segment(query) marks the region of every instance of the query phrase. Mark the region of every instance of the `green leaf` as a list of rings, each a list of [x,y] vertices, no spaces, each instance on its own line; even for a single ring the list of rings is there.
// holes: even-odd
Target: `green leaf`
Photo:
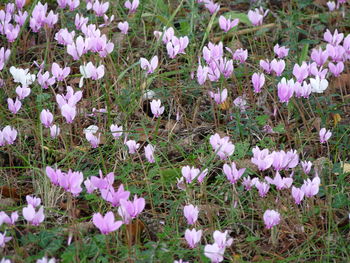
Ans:
[[[266,124],[266,123],[269,118],[269,116],[267,115],[260,115],[262,116],[258,116],[254,119],[257,121],[258,125],[262,126]]]
[[[261,239],[259,238],[261,237],[252,236],[248,236],[245,240],[248,242],[255,242]]]
[[[274,131],[278,133],[284,133],[285,131],[285,129],[284,124],[280,123],[280,124],[273,128],[273,132]]]
[[[350,202],[346,194],[342,193],[338,193],[337,196],[336,194],[332,203],[332,207],[335,208],[343,208],[349,205],[350,205]]]
[[[299,64],[301,65],[304,60],[305,62],[308,54],[309,48],[309,44],[305,44],[302,49],[299,59]]]

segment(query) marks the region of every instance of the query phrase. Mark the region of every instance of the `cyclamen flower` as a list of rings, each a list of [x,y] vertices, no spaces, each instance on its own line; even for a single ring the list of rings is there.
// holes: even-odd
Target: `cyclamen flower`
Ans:
[[[200,170],[196,168],[188,166],[183,166],[181,170],[183,178],[187,179],[186,180],[186,183],[190,184],[200,173]]]
[[[138,151],[137,150],[140,146],[140,145],[138,142],[137,144],[135,140],[129,140],[124,143],[128,146],[129,152],[129,154],[134,154]]]
[[[6,225],[10,225],[14,226],[16,221],[17,221],[19,216],[17,211],[11,213],[11,216],[8,216],[5,212],[1,211],[0,214],[0,226],[4,223],[8,224]]]
[[[283,59],[279,60],[273,59],[270,64],[271,68],[276,74],[276,76],[281,76],[281,75],[285,68],[285,61]]]
[[[23,213],[23,217],[30,223],[35,226],[37,226],[44,221],[45,217],[44,213],[44,209],[42,205],[37,212],[36,212],[34,208],[30,203],[28,206],[23,208],[22,213]]]
[[[213,14],[218,11],[220,10],[220,6],[217,2],[216,4],[212,1],[214,0],[207,0],[203,3],[205,3],[205,8],[207,8],[211,14]]]
[[[331,61],[328,65],[330,72],[336,77],[337,77],[343,72],[344,68],[344,63],[341,61],[339,62],[335,64],[334,65]]]
[[[40,206],[41,202],[41,199],[34,196],[27,195],[26,198],[27,203],[28,205],[32,205],[35,208],[39,206]]]
[[[166,46],[167,52],[170,58],[175,58],[177,54],[185,54],[185,50],[189,43],[189,40],[187,36],[178,38],[175,36],[173,36],[171,40],[172,41],[167,42]]]
[[[249,10],[248,14],[248,18],[253,25],[256,26],[262,25],[263,21],[263,19],[267,14],[270,11],[268,10],[264,11],[261,6],[260,9],[256,8],[253,12],[253,10]]]
[[[285,57],[288,56],[289,50],[289,48],[287,48],[284,46],[279,46],[279,44],[276,44],[274,47],[274,52],[280,59]]]
[[[308,180],[304,180],[304,184],[301,187],[301,189],[304,193],[306,197],[311,197],[315,195],[319,192],[320,180],[320,179],[317,175],[313,180],[307,179]]]
[[[93,216],[93,224],[100,230],[102,234],[106,235],[110,233],[115,231],[120,228],[120,226],[124,223],[121,221],[115,221],[114,215],[113,212],[110,211],[105,214],[105,216],[103,216],[99,213],[95,213]]]
[[[97,135],[99,136],[97,136],[90,132],[86,132],[88,133],[85,133],[85,136],[88,141],[90,144],[92,148],[97,148],[100,143],[100,133]]]
[[[20,10],[25,6],[26,0],[16,0],[15,3],[18,9]]]
[[[226,136],[222,138],[216,133],[210,137],[210,143],[213,148],[216,152],[217,154],[222,160],[226,159],[233,154],[234,150],[235,150],[235,146],[229,141],[229,137],[227,136]]]
[[[233,161],[231,164],[231,165],[224,164],[223,169],[224,172],[227,178],[231,183],[231,184],[235,184],[241,177],[245,171],[246,169],[247,168],[242,168],[238,170],[236,167],[236,165]]]
[[[308,161],[303,161],[302,160],[301,165],[305,174],[309,174],[310,170],[311,172],[312,162]]]
[[[112,186],[107,187],[107,189],[100,189],[102,198],[107,201],[110,202],[113,207],[117,207],[120,206],[120,200],[124,199],[125,200],[129,199],[130,193],[129,191],[125,191],[124,188],[123,184],[121,184],[116,192]]]
[[[282,178],[279,172],[277,171],[275,176],[274,179],[271,178],[267,176],[266,175],[265,180],[270,184],[275,185],[277,190],[280,190],[290,188],[293,182],[293,179],[290,177],[286,177]]]
[[[205,246],[204,251],[204,255],[211,260],[212,263],[216,263],[221,262],[225,259],[223,257],[225,250],[225,248],[220,248],[218,244],[214,243],[215,244],[209,244]]]
[[[21,12],[23,11],[18,11],[18,14],[16,14],[14,19],[17,24],[21,27],[23,26],[28,16],[28,12],[27,11]]]
[[[342,33],[338,33],[338,31],[336,28],[333,35],[331,33],[328,28],[324,34],[324,40],[330,44],[334,46],[335,46],[339,45],[342,41],[344,37],[344,34]]]
[[[195,248],[200,241],[202,236],[202,230],[196,231],[195,229],[189,230],[191,229],[187,229],[185,232],[185,238],[188,244],[191,249]]]
[[[4,47],[3,46],[0,50],[0,72],[3,69],[5,64],[9,58],[11,53],[11,50],[10,49],[6,49],[6,51]],[[13,75],[11,71],[10,69],[10,73]]]
[[[107,11],[109,7],[109,2],[102,3],[101,1],[101,3],[97,0],[95,0],[95,1],[92,7],[94,12],[95,12],[96,16],[100,17],[104,15]]]
[[[50,128],[50,135],[52,139],[56,138],[60,134],[60,130],[59,126],[55,125],[52,125]]]
[[[159,100],[152,100],[150,104],[152,113],[153,114],[155,118],[159,118],[163,113],[165,108],[163,107],[165,106],[161,106],[161,101]]]
[[[125,224],[130,224],[131,220],[135,218],[144,210],[145,206],[145,199],[143,198],[138,198],[136,194],[133,201],[126,200],[122,199],[120,201],[120,206],[118,209],[118,214],[122,217]]]
[[[296,204],[299,205],[303,199],[304,197],[304,192],[299,188],[297,188],[293,186],[292,189],[292,195]]]
[[[90,18],[86,18],[81,15],[81,16],[78,14],[76,14],[75,19],[75,25],[78,30],[81,30],[82,26],[87,24],[89,19]]]
[[[121,126],[115,125],[113,123],[110,127],[110,131],[111,131],[114,138],[116,139],[122,136],[123,132],[123,127]]]
[[[198,218],[199,210],[197,206],[194,206],[191,204],[183,207],[185,208],[183,209],[185,218],[187,219],[187,223],[190,225],[191,225],[195,224]]]
[[[101,66],[96,67],[91,63],[93,62],[89,62],[86,66],[85,64],[81,66],[80,67],[80,72],[82,75],[81,79],[80,80],[79,85],[80,89],[83,85],[83,82],[84,78],[90,78],[93,80],[97,80],[103,78],[103,77],[105,73],[105,69],[104,65],[99,65]]]
[[[203,67],[200,65],[199,64],[197,71],[197,83],[198,81],[199,85],[203,85],[205,82],[207,78],[208,74],[208,70],[209,70],[207,66]]]
[[[40,119],[42,124],[47,128],[49,128],[51,125],[53,121],[53,115],[49,110],[45,110],[44,108],[40,114]]]
[[[12,66],[11,68],[10,66],[10,73],[12,74],[14,81],[15,82],[19,83],[23,86],[21,87],[27,87],[33,83],[35,81],[36,77],[34,74],[27,73],[29,72],[29,69],[23,69]]]
[[[13,128],[10,126],[5,126],[2,131],[2,133],[0,130],[0,146],[2,146],[6,144],[6,143],[10,145],[13,144],[16,139],[17,135],[17,130]]]
[[[225,102],[227,98],[228,93],[227,89],[223,89],[220,93],[220,91],[218,88],[217,93],[214,93],[210,91],[209,92],[210,97],[218,104],[221,104]]]
[[[225,31],[223,32],[228,32],[230,30],[234,27],[238,25],[239,21],[239,19],[238,18],[233,20],[232,22],[230,19],[226,19],[224,16],[220,16],[219,19],[219,24],[221,29]]]
[[[15,102],[12,98],[8,98],[7,101],[8,105],[8,109],[12,112],[10,113],[17,114],[20,109],[22,105],[21,101],[17,98],[16,98]]]
[[[83,173],[79,172],[74,172],[70,170],[66,173],[57,173],[58,184],[67,191],[71,193],[72,193],[73,196],[78,196],[82,190],[81,184],[84,182]]]
[[[304,61],[300,67],[298,64],[296,64],[294,65],[293,70],[293,74],[298,82],[300,83],[304,82],[302,81],[307,78],[309,74],[309,68],[305,61]]]
[[[263,216],[263,218],[265,225],[267,229],[270,229],[275,226],[279,224],[281,219],[280,216],[280,215],[277,211],[271,210],[266,210]]]
[[[326,143],[328,141],[332,134],[330,130],[325,130],[327,129],[323,128],[319,131],[320,142],[322,143]]]
[[[259,74],[258,73],[254,73],[252,77],[252,81],[255,94],[256,93],[257,93],[261,92],[261,88],[262,88],[265,82],[265,77],[263,73]]]
[[[121,32],[121,33],[126,35],[128,31],[129,27],[129,25],[127,21],[123,22],[119,22],[118,24],[118,28]]]
[[[99,170],[99,177],[95,176],[91,176],[90,179],[92,185],[97,189],[101,190],[106,189],[110,189],[108,188],[113,187],[114,177],[114,173],[112,172],[107,174],[104,178],[101,170]]]
[[[315,62],[316,62],[318,66],[322,66],[327,60],[329,56],[327,50],[323,51],[322,48],[316,49],[314,48],[311,53],[311,59]]]
[[[145,148],[145,155],[147,159],[150,163],[154,163],[155,162],[154,155],[154,146],[153,146],[150,144],[148,144]]]
[[[242,184],[244,185],[245,189],[245,190],[250,191],[255,184],[255,180],[254,182],[250,177],[251,176],[246,176],[248,177],[244,177],[243,180]]]
[[[267,183],[263,182],[258,181],[260,180],[255,180],[254,183],[255,187],[257,188],[259,192],[259,196],[261,197],[265,197],[267,194],[270,188],[270,187]]]
[[[67,45],[67,53],[72,56],[75,61],[80,59],[80,57],[88,51],[90,46],[89,47],[89,43],[90,43],[88,38],[84,39],[82,36],[78,36],[75,42],[74,41],[71,43]]]
[[[233,238],[227,238],[229,237],[227,229],[225,232],[221,232],[217,230],[213,233],[214,242],[221,248],[231,247],[229,246],[231,246],[233,242]]]
[[[130,0],[127,0],[124,5],[125,7],[125,8],[129,9],[129,14],[131,14],[135,13],[137,8],[139,5],[139,0],[133,0],[131,3]]]
[[[76,9],[80,4],[80,0],[67,0],[67,5],[69,6],[69,10],[71,11],[75,11],[73,10]]]
[[[0,231],[0,247],[3,248],[4,248],[6,243],[10,241],[12,238],[13,237],[6,237],[6,231],[2,234]]]
[[[43,259],[39,259],[35,262],[38,263],[56,263],[56,259],[54,258],[49,259],[46,257],[41,258]]]
[[[58,64],[54,62],[52,65],[51,71],[53,76],[59,81],[63,81],[70,73],[70,67],[61,68]]]
[[[319,75],[318,77],[317,75],[316,78],[310,78],[311,90],[312,92],[317,93],[323,93],[328,87],[328,81],[325,79],[320,79]]]
[[[248,50],[240,48],[241,49],[237,49],[233,54],[233,57],[234,59],[239,61],[242,64],[247,60],[248,56]]]
[[[269,61],[270,60],[260,60],[259,64],[262,69],[268,74],[270,74],[272,71],[271,65]]]
[[[150,63],[147,59],[143,58],[140,58],[140,63],[141,67],[143,70],[147,70],[147,74],[150,74],[154,72],[158,65],[158,56],[154,56],[151,60]]]
[[[334,11],[336,7],[336,3],[333,1],[329,1],[328,0],[327,5],[329,9],[329,11]]]
[[[273,157],[270,153],[269,155],[269,150],[267,149],[260,150],[258,146],[257,146],[252,150],[253,154],[253,157],[251,158],[251,162],[256,165],[257,165],[259,170],[262,171],[266,170],[271,167],[271,166],[273,163]]]
[[[48,87],[54,85],[56,81],[55,77],[51,77],[50,79],[50,73],[48,71],[43,74],[42,74],[40,70],[37,75],[37,79],[39,84],[40,84],[43,89],[48,89]]]
[[[295,84],[293,79],[288,80],[288,83],[287,80],[285,78],[281,78],[283,79],[278,83],[278,96],[280,100],[280,102],[284,102],[288,103],[294,93],[294,88]]]

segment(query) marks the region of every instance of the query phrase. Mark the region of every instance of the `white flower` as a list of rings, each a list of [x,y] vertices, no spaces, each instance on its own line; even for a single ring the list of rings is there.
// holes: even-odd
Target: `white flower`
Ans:
[[[322,93],[327,89],[328,85],[328,81],[325,79],[320,79],[319,75],[318,77],[317,75],[316,78],[310,78],[311,90],[313,92],[318,93]]]
[[[14,81],[14,82],[21,83],[23,87],[27,87],[32,84],[35,80],[36,79],[36,75],[28,73],[29,69],[23,69],[12,66],[10,69],[10,73],[12,74]]]
[[[84,134],[88,133],[95,134],[98,130],[99,128],[98,127],[94,125],[90,125],[90,126],[83,130]]]

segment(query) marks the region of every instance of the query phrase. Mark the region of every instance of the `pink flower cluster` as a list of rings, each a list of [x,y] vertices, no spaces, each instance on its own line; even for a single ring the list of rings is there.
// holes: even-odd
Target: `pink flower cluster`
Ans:
[[[174,29],[171,27],[164,31],[162,40],[163,42],[166,46],[167,52],[169,57],[173,59],[174,58],[179,54],[186,54],[185,51],[189,43],[189,39],[187,36],[178,38],[175,35]]]

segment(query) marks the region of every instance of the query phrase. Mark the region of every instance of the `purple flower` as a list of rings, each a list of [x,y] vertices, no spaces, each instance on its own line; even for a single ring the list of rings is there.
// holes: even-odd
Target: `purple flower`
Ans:
[[[152,100],[150,103],[152,114],[153,114],[155,118],[159,118],[163,113],[165,108],[163,107],[165,106],[161,106],[161,101],[159,100]]]
[[[217,2],[216,4],[211,0],[205,0],[205,8],[207,8],[211,14],[213,14],[218,11],[220,10],[220,6]]]
[[[267,194],[270,188],[270,187],[267,183],[263,182],[261,182],[258,180],[255,181],[255,186],[258,190],[259,192],[259,196],[261,197],[265,197]]]
[[[205,82],[207,78],[208,74],[208,69],[209,71],[208,67],[202,67],[200,64],[197,69],[197,80],[199,84],[199,85],[203,85]]]
[[[283,72],[285,68],[285,61],[283,59],[279,60],[273,59],[270,64],[271,68],[276,74],[277,76],[281,76],[281,75]]]
[[[319,131],[320,142],[322,143],[326,143],[328,141],[332,134],[330,130],[325,130],[327,129],[323,128]]]
[[[233,161],[231,164],[231,165],[224,164],[223,169],[224,172],[227,178],[231,183],[231,184],[235,184],[241,177],[245,171],[246,169],[247,168],[242,168],[238,170],[236,167],[236,165]]]
[[[143,198],[137,198],[136,194],[133,201],[131,201],[123,199],[120,200],[120,206],[118,209],[118,214],[122,217],[125,224],[130,224],[131,220],[135,218],[142,212],[145,207],[145,199]]]
[[[280,216],[280,215],[277,211],[271,210],[266,210],[264,213],[263,218],[265,225],[267,229],[270,229],[275,226],[279,224],[281,219]]]
[[[135,140],[129,140],[124,143],[127,145],[127,146],[129,150],[129,154],[134,154],[138,151],[137,150],[140,146],[140,145],[138,142],[137,144]]]
[[[296,64],[294,65],[293,70],[293,74],[299,83],[302,83],[304,79],[306,79],[308,77],[309,73],[309,68],[305,61],[304,61],[300,67],[298,64]]]
[[[217,154],[220,158],[222,160],[226,159],[234,153],[235,147],[229,140],[229,138],[230,137],[226,136],[222,138],[216,133],[210,137],[210,143],[213,148],[216,152]]]
[[[233,54],[233,59],[237,60],[242,64],[247,60],[248,56],[248,51],[247,49],[239,48],[241,49],[237,49]]]
[[[311,53],[311,59],[315,62],[316,62],[318,66],[322,66],[327,60],[329,55],[328,54],[327,50],[323,51],[322,48],[316,49],[314,48]]]
[[[121,199],[127,200],[129,197],[130,196],[130,192],[129,191],[125,191],[124,188],[123,184],[121,184],[116,192],[112,185],[106,189],[101,189],[101,195],[103,199],[111,203],[112,205],[112,206],[116,207],[120,206],[120,200],[123,200]]]
[[[259,170],[262,171],[266,170],[272,166],[274,160],[272,154],[269,154],[269,150],[267,149],[260,150],[258,146],[257,146],[252,150],[253,154],[253,157],[251,158],[251,162],[254,164],[258,166]]]
[[[301,187],[301,189],[304,193],[306,197],[311,197],[315,195],[319,192],[320,180],[320,179],[317,175],[313,180],[307,179],[308,180],[304,180],[304,184]]]
[[[10,145],[13,144],[16,139],[17,135],[17,130],[9,126],[5,126],[2,131],[1,133],[3,137],[3,140],[7,142],[6,143]],[[2,144],[0,141],[0,145]]]
[[[154,163],[155,162],[154,155],[154,146],[153,146],[150,144],[148,144],[145,148],[145,155],[147,159],[150,163]]]
[[[6,224],[14,226],[16,221],[17,221],[19,216],[17,211],[11,213],[11,216],[8,216],[5,212],[1,211],[0,214],[0,227],[3,223],[7,223]]]
[[[191,229],[187,229],[185,232],[185,238],[188,244],[191,249],[195,248],[200,241],[202,236],[202,230],[196,231],[195,229],[189,230]]]
[[[70,73],[70,67],[61,68],[58,64],[54,62],[52,65],[51,71],[53,76],[59,81],[63,81]]]
[[[0,231],[0,247],[3,248],[4,248],[6,243],[10,241],[12,238],[13,237],[6,237],[6,231],[2,234]]]
[[[95,0],[95,1],[92,7],[94,12],[95,12],[96,16],[100,17],[104,15],[107,11],[109,7],[109,2],[103,3],[101,1],[101,3],[97,0]]]
[[[30,92],[31,94],[31,89],[27,87],[22,87],[18,86],[16,89],[16,93],[18,97],[19,100],[22,100],[28,96],[29,96]]]
[[[328,65],[330,72],[336,77],[337,77],[343,72],[344,68],[344,63],[341,61],[339,62],[335,64],[334,65],[331,61]]]
[[[185,218],[187,219],[187,223],[190,225],[191,225],[195,224],[198,218],[199,210],[197,206],[194,206],[191,204],[183,207],[185,208],[183,209]]]
[[[40,114],[40,119],[42,124],[47,128],[48,128],[52,125],[53,119],[53,115],[49,110],[45,110],[44,108]]]
[[[113,212],[110,211],[105,214],[105,216],[103,216],[99,213],[95,213],[93,216],[93,224],[100,230],[102,234],[106,235],[110,233],[115,231],[120,228],[123,223],[121,222],[123,221],[115,221],[115,218]]]
[[[125,8],[129,9],[129,14],[135,13],[137,8],[139,5],[139,0],[134,0],[131,2],[128,0],[127,0],[124,5],[125,7]]]
[[[70,170],[66,173],[57,173],[57,170],[56,172],[59,186],[60,186],[70,193],[74,196],[78,196],[82,190],[81,184],[84,182],[83,173],[79,172],[74,172]]]
[[[256,26],[262,25],[263,21],[263,19],[267,14],[270,11],[268,10],[264,11],[261,6],[259,9],[257,8],[253,11],[254,10],[249,10],[248,14],[248,18],[253,25]]]
[[[266,176],[265,179],[269,184],[275,185],[277,190],[280,190],[290,188],[293,182],[293,179],[290,177],[288,177],[282,178],[279,172],[277,171],[275,176],[274,179],[269,178],[271,177]]]
[[[113,123],[110,127],[110,131],[111,131],[114,138],[116,139],[122,136],[123,131],[123,127],[121,126],[115,125]]]
[[[305,174],[309,174],[310,170],[311,172],[312,162],[310,161],[301,161],[301,165]]]
[[[129,25],[127,21],[123,22],[119,22],[118,24],[118,28],[121,32],[121,33],[126,35],[128,31],[129,27]]]
[[[292,197],[293,197],[296,204],[299,205],[303,199],[304,197],[304,192],[301,190],[303,189],[297,188],[293,186],[292,189]]]
[[[59,126],[55,125],[52,125],[50,128],[50,135],[52,139],[56,138],[60,134],[60,130]]]
[[[279,46],[279,44],[276,44],[274,47],[274,52],[280,59],[285,57],[288,56],[289,50],[289,48],[287,48],[284,46]]]
[[[7,101],[8,105],[8,109],[14,114],[17,114],[20,109],[22,105],[21,101],[17,98],[16,98],[15,102],[12,98],[8,98]]]
[[[255,94],[256,93],[257,93],[261,92],[261,88],[262,88],[265,82],[265,77],[263,73],[259,74],[258,73],[254,73],[252,76],[252,81]]]
[[[30,223],[35,226],[37,226],[44,221],[45,217],[44,213],[44,209],[42,205],[37,212],[36,212],[34,207],[30,204],[28,206],[23,208],[22,213],[23,213],[23,217]]]
[[[181,171],[182,173],[183,178],[187,179],[186,180],[186,183],[190,183],[200,174],[200,170],[194,167],[187,166],[183,166]]]
[[[214,242],[220,247],[218,248],[224,248],[232,246],[233,240],[232,238],[227,238],[229,237],[227,229],[225,232],[221,232],[217,230],[213,233]]]
[[[335,46],[339,45],[342,41],[344,37],[344,34],[342,33],[338,33],[338,31],[336,28],[333,35],[331,33],[328,28],[324,34],[324,40],[330,44],[334,46]]]
[[[224,16],[220,16],[219,19],[219,25],[222,30],[224,30],[224,32],[228,32],[230,30],[234,27],[238,25],[239,21],[239,19],[238,18],[233,20],[232,22],[230,19],[226,19]]]
[[[150,74],[154,72],[158,65],[158,56],[154,56],[151,60],[150,63],[147,59],[143,58],[140,58],[140,63],[141,67],[143,70],[147,70],[147,74]]]
[[[280,102],[283,102],[288,103],[294,93],[294,88],[295,84],[293,79],[288,80],[288,81],[283,77],[281,81],[278,84],[278,96],[280,100]]]
[[[209,91],[209,94],[212,99],[214,99],[214,100],[217,104],[221,104],[225,102],[227,98],[228,94],[228,92],[226,88],[221,91],[218,89],[217,88],[217,93],[213,93],[212,91]]]
[[[41,199],[34,196],[35,197],[33,197],[29,195],[27,195],[26,198],[27,204],[30,205],[31,205],[35,208],[39,206],[40,206],[41,202]]]
[[[224,258],[223,257],[225,250],[225,248],[220,248],[218,244],[214,243],[215,244],[207,244],[204,249],[204,255],[211,260],[212,263],[215,263],[222,262]]]

